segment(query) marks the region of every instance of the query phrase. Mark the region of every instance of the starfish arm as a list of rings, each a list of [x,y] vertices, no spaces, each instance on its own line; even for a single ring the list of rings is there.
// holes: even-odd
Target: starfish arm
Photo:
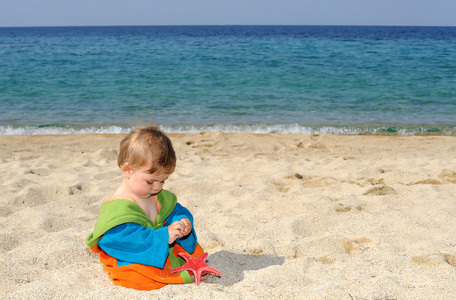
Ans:
[[[201,269],[197,269],[199,270],[196,270],[196,272],[194,272],[195,276],[194,274],[196,286],[199,286],[202,273],[201,275]]]
[[[222,276],[221,275],[220,271],[219,271],[216,269],[208,265],[201,270],[205,273],[212,273],[218,276]]]
[[[190,262],[188,261],[193,259],[194,258],[189,255],[183,252],[179,252],[178,255],[182,257],[186,262]]]
[[[182,266],[171,270],[172,275],[174,273],[176,273],[182,271],[187,271],[185,270],[190,271],[192,270],[190,270],[184,265]]]
[[[201,256],[200,257],[201,261],[203,261],[205,263],[208,256],[208,253],[206,252]]]

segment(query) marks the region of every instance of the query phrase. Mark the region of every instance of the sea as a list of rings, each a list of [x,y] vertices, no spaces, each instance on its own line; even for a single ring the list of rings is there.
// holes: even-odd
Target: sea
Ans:
[[[0,28],[0,135],[106,133],[127,133],[133,128],[151,123],[158,124],[165,132],[205,132],[209,131],[288,134],[397,135],[456,135],[456,27],[332,26],[100,26],[96,27],[36,27]]]

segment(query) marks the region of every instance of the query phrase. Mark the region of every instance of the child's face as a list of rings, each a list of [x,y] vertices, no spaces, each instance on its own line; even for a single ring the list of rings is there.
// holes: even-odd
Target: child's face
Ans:
[[[127,179],[127,183],[132,193],[141,198],[146,199],[152,196],[158,194],[162,190],[165,180],[167,180],[170,174],[166,173],[152,174],[148,173],[149,168],[143,166],[143,168],[132,170],[128,169],[123,172]]]

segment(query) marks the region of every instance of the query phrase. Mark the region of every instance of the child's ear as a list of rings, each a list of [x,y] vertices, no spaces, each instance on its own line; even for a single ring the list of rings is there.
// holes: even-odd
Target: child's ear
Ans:
[[[133,170],[131,168],[128,164],[129,163],[124,163],[122,167],[122,171],[125,177],[128,179],[130,178]]]

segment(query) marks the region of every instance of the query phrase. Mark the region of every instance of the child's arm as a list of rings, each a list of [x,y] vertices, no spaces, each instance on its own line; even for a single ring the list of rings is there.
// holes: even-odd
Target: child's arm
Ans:
[[[166,222],[167,224],[171,224],[175,222],[176,221],[180,221],[186,219],[187,219],[186,224],[186,226],[190,225],[191,227],[193,222],[193,217],[189,210],[181,205],[182,204],[177,203],[175,208],[171,214],[167,217]],[[187,234],[190,233],[189,231]]]
[[[163,268],[169,251],[168,242],[169,239],[168,228],[166,227],[156,230],[139,225],[135,223],[126,223],[115,227],[106,232],[98,242],[98,246],[108,254],[121,261],[117,266],[126,265],[133,263],[137,263],[154,266],[154,267]]]
[[[184,227],[183,236],[176,239],[176,243],[183,247],[187,252],[191,253],[195,250],[197,242],[197,237],[193,225],[193,217],[191,213],[184,207],[178,203],[177,203],[174,210],[166,220],[166,224],[174,224],[174,222],[179,221],[183,223]]]

